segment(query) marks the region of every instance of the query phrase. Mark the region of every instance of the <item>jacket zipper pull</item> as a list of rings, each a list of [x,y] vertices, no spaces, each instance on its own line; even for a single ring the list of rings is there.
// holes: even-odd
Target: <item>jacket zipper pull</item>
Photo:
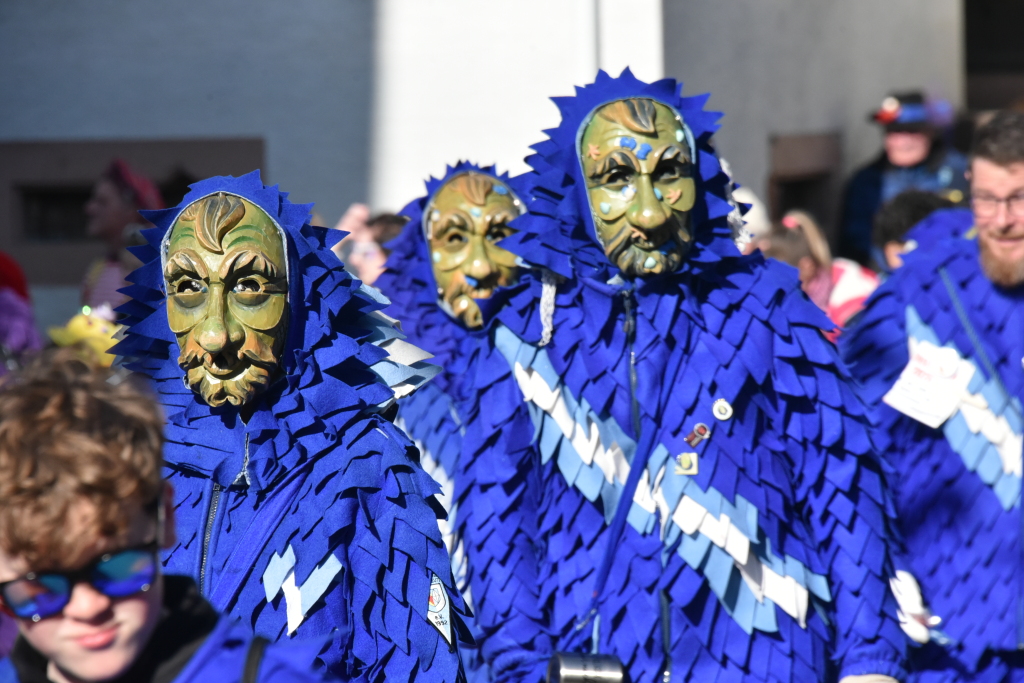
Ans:
[[[623,290],[623,297],[625,312],[625,320],[623,324],[623,330],[626,335],[629,342],[632,343],[635,333],[635,317],[633,307],[632,289]]]

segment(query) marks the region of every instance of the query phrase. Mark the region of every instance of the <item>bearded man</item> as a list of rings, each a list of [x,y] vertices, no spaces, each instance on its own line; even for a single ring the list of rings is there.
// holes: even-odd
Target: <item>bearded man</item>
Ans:
[[[968,236],[909,253],[904,264],[870,299],[859,325],[841,339],[843,353],[874,411],[885,454],[894,467],[891,484],[906,550],[895,585],[905,629],[919,645],[910,651],[915,680],[932,682],[961,680],[1010,681],[1024,677],[1024,574],[1021,496],[1024,354],[1024,114],[1001,112],[978,130],[969,166],[974,227]]]
[[[453,504],[454,476],[462,444],[462,422],[457,409],[464,392],[465,369],[472,346],[471,332],[483,326],[488,301],[496,288],[514,284],[517,273],[515,256],[501,248],[502,241],[514,232],[509,224],[525,210],[529,176],[510,177],[489,167],[459,161],[440,178],[426,181],[427,194],[409,203],[400,213],[409,219],[402,233],[387,245],[391,252],[382,275],[374,283],[392,300],[389,312],[400,320],[409,341],[430,352],[442,370],[433,380],[399,402],[396,422],[416,443],[424,469],[442,486],[441,502],[449,513],[440,526],[452,559],[456,580],[462,590],[467,586],[461,545],[453,532],[459,509]],[[501,528],[510,553],[530,553],[530,529],[515,526]],[[462,654],[470,682],[489,680],[478,650],[466,648]],[[530,493],[520,487],[497,495],[507,498],[497,503],[504,508]],[[533,577],[527,577],[518,590],[537,590]],[[511,610],[500,616],[507,622],[525,617]]]
[[[136,251],[146,265],[134,273],[127,313],[127,338],[114,351],[136,359],[132,368],[150,377],[166,409],[166,478],[174,485],[179,543],[165,554],[167,571],[193,576],[209,601],[267,638],[325,638],[318,660],[345,680],[460,681],[463,677],[456,643],[466,633],[461,614],[465,613],[437,525],[436,485],[417,464],[413,444],[382,413],[437,371],[423,361],[430,355],[405,342],[383,310],[387,300],[347,274],[330,248],[344,234],[308,225],[311,205],[295,205],[255,172],[238,178],[216,177],[195,184],[177,208],[146,214],[157,227],[145,233],[150,245]]]
[[[819,331],[831,324],[802,294],[793,269],[755,255],[742,257],[733,241],[731,184],[709,142],[719,115],[701,109],[706,96],[683,98],[674,80],[645,84],[626,71],[617,79],[600,72],[595,83],[556,100],[563,119],[528,161],[536,172],[527,211],[501,245],[526,264],[519,283],[494,294],[500,308],[467,371],[466,430],[456,478],[457,524],[466,552],[482,647],[496,681],[561,680],[597,668],[603,680],[658,681],[777,681],[888,680],[902,677],[902,639],[889,590],[888,523],[880,465],[872,454],[866,421],[834,351]],[[509,553],[504,527],[533,528],[533,554]],[[534,591],[518,591],[519,576],[536,575]],[[533,619],[501,620],[509,605]],[[532,492],[509,506],[506,495],[519,487]]]

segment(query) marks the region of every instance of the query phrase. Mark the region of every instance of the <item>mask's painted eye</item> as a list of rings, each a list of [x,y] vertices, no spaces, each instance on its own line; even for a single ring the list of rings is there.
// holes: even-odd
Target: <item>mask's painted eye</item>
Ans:
[[[489,242],[494,243],[500,242],[512,232],[505,223],[498,223],[500,224],[493,225],[488,232],[486,238]]]
[[[188,279],[189,280],[184,280],[178,283],[174,291],[179,294],[202,293],[203,289],[202,283],[196,280]]]
[[[466,242],[466,238],[461,233],[457,232],[452,232],[446,239],[447,243],[451,245],[455,245],[462,244]]]
[[[257,280],[249,278],[240,280],[236,283],[233,289],[234,293],[255,293],[261,290],[260,284]]]
[[[632,181],[634,175],[634,171],[628,167],[618,166],[609,171],[604,180],[606,185],[621,185],[626,184]]]
[[[670,182],[690,176],[690,168],[687,164],[676,159],[670,159],[659,163],[652,175],[652,179],[655,183],[662,182]]]

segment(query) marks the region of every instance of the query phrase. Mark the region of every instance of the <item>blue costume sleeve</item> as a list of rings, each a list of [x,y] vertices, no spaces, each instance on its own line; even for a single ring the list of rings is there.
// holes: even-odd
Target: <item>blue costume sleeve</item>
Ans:
[[[882,462],[876,457],[865,411],[850,386],[849,377],[831,346],[809,335],[810,329],[791,325],[791,332],[805,352],[800,357],[778,357],[775,366],[790,365],[787,374],[801,376],[806,398],[813,402],[816,418],[809,421],[797,402],[790,399],[784,420],[788,425],[786,450],[794,464],[797,503],[810,530],[829,581],[835,637],[833,655],[839,666],[839,678],[849,675],[880,674],[902,679],[905,639],[896,620],[896,603],[887,583],[893,571],[891,557],[894,509],[886,490]],[[802,296],[798,291],[787,294],[790,299]]]
[[[351,569],[352,613],[354,617],[352,651],[360,681],[456,681],[462,678],[456,640],[468,640],[468,632],[458,613],[466,611],[455,585],[448,556],[437,529],[436,514],[424,497],[439,488],[421,469],[411,467],[403,450],[397,446],[397,438],[386,439],[380,434],[382,488],[360,488],[350,502],[356,509],[353,540],[348,544],[348,559]]]
[[[553,641],[545,631],[535,544],[538,483],[532,480],[538,469],[537,453],[532,442],[533,426],[525,402],[510,399],[519,394],[510,367],[495,348],[477,350],[469,377],[473,380],[464,409],[467,427],[456,483],[456,498],[459,506],[458,527],[469,561],[468,577],[476,620],[481,633],[479,645],[495,681],[543,681]]]
[[[859,394],[867,407],[876,452],[880,454],[884,464],[890,468],[900,466],[893,458],[899,450],[894,442],[894,436],[908,436],[892,430],[894,423],[901,418],[900,414],[882,402],[882,398],[890,389],[909,360],[904,305],[898,295],[905,282],[905,271],[898,270],[869,299],[857,325],[839,338],[840,353],[847,364]],[[902,536],[896,523],[890,549],[896,569],[909,569]]]
[[[876,413],[882,397],[892,386],[909,359],[905,328],[904,304],[899,300],[898,294],[905,281],[898,269],[867,301],[856,325],[844,333],[839,339],[840,352],[860,390],[864,402]]]

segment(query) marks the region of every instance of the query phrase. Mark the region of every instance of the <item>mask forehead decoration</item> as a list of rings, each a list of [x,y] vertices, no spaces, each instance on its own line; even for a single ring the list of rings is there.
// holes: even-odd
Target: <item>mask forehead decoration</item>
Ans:
[[[598,107],[580,128],[577,149],[596,235],[610,261],[629,279],[673,272],[678,269],[692,246],[691,213],[696,200],[695,166],[696,156],[692,133],[678,112],[662,102],[647,98],[638,97],[613,101]]]
[[[186,384],[212,407],[247,405],[270,385],[279,367],[289,324],[286,240],[282,230],[262,208],[240,196],[219,192],[190,203],[176,218],[164,241],[163,276],[167,298],[167,320],[179,346],[178,364],[185,373]]]
[[[449,178],[432,196],[423,215],[424,237],[427,243],[441,307],[471,330],[481,327],[484,319],[477,300],[490,298],[496,288],[513,284],[516,277],[516,257],[499,246],[500,242],[516,232],[509,225],[523,210],[522,203],[507,184],[492,176],[476,172],[464,172]]]

